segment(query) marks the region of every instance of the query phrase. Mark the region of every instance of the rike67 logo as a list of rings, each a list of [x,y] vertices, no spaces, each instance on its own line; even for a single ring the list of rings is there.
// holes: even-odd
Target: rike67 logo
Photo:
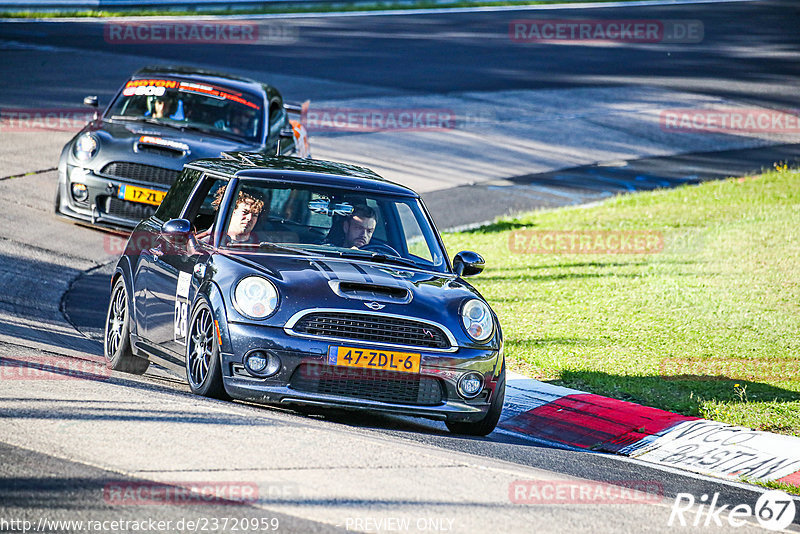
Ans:
[[[673,504],[667,526],[679,525],[699,528],[708,527],[741,527],[748,524],[748,519],[754,516],[760,525],[766,529],[776,531],[784,530],[793,522],[796,515],[796,505],[794,500],[785,492],[778,490],[771,490],[762,494],[756,502],[754,508],[747,504],[739,504],[732,507],[728,504],[722,505],[718,504],[719,498],[719,493],[715,493],[710,499],[708,494],[704,494],[697,500],[694,495],[687,493],[678,493]]]

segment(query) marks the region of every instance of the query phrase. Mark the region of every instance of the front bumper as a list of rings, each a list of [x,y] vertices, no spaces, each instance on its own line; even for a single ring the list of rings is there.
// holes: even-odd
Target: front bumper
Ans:
[[[223,380],[226,391],[234,398],[266,403],[311,405],[349,409],[380,411],[442,420],[472,422],[483,419],[490,406],[501,365],[501,350],[463,348],[447,353],[428,352],[410,348],[406,352],[419,352],[422,356],[419,374],[382,371],[378,372],[364,371],[365,375],[354,379],[350,372],[362,375],[353,368],[327,365],[328,348],[341,343],[331,341],[293,337],[276,328],[234,323],[228,323],[230,352],[222,352]],[[430,402],[396,402],[389,393],[385,398],[375,398],[373,390],[384,391],[400,384],[411,383],[417,380],[423,381],[429,386],[435,381],[441,392],[441,400]],[[281,362],[280,370],[273,376],[265,378],[254,377],[247,372],[243,364],[243,356],[254,349],[270,351],[279,357]],[[329,376],[334,370],[347,370],[340,378],[346,382],[335,388],[341,395],[307,390],[307,382],[298,378],[309,369],[316,370]],[[460,378],[468,371],[479,372],[484,378],[484,389],[475,399],[464,399],[458,392],[457,385]],[[371,393],[365,396],[359,387],[358,380],[363,380]],[[359,346],[358,341],[352,341],[347,346]]]
[[[121,185],[130,185],[163,191],[167,190],[162,186],[152,184],[122,181],[116,178],[101,176],[92,171],[87,172],[81,176],[80,182],[87,186],[88,196],[87,201],[79,202],[71,196],[71,180],[70,176],[73,166],[67,166],[63,171],[59,169],[58,191],[56,209],[56,213],[61,216],[103,228],[128,230],[132,229],[143,219],[150,216],[155,211],[156,207],[149,204],[129,202],[116,198]]]

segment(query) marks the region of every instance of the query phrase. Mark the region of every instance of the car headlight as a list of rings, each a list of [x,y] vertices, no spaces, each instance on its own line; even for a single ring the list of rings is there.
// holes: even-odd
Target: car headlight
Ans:
[[[489,306],[480,300],[471,299],[464,304],[461,310],[462,323],[469,336],[476,341],[481,342],[488,340],[493,332],[493,321]]]
[[[262,319],[273,313],[277,307],[278,301],[278,292],[274,285],[266,279],[259,276],[248,276],[243,278],[236,284],[233,295],[233,303],[235,307],[242,315],[255,319]]]
[[[98,142],[96,137],[90,133],[87,132],[78,137],[73,147],[73,152],[76,158],[82,161],[88,161],[96,154],[98,147]]]

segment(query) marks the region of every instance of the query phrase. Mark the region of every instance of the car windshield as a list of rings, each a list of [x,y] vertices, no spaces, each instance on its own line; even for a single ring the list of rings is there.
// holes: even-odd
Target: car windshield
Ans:
[[[261,97],[232,89],[204,83],[164,79],[134,79],[127,82],[121,93],[110,108],[105,117],[114,120],[132,120],[153,121],[180,128],[194,129],[229,137],[241,138],[248,141],[259,141],[262,135],[264,114]]]
[[[252,253],[275,253],[334,256],[443,272],[446,268],[445,255],[418,199],[388,194],[369,194],[328,187],[277,183],[260,180],[241,180],[227,214],[222,218],[225,230],[221,244],[224,248]],[[210,192],[206,204],[211,207],[214,198],[220,199],[225,190],[223,186]]]

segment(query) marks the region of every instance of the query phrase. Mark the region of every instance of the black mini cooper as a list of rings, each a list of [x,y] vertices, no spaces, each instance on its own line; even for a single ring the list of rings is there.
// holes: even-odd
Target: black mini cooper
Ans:
[[[311,156],[307,133],[301,122],[289,119],[289,112],[301,113],[302,106],[286,104],[279,91],[270,85],[227,74],[184,67],[167,67],[151,66],[139,70],[123,85],[104,111],[100,113],[65,145],[59,161],[55,211],[60,216],[105,228],[129,229],[153,213],[188,161],[220,156],[222,152],[247,150],[272,155],[277,153],[302,157]],[[84,103],[97,109],[97,97],[86,97]]]
[[[375,410],[444,420],[452,432],[485,436],[495,428],[503,405],[505,382],[502,333],[496,316],[482,296],[463,278],[483,271],[483,259],[475,252],[459,252],[450,263],[442,241],[417,193],[381,178],[367,169],[338,163],[232,152],[224,158],[195,161],[186,167],[153,216],[142,221],[133,232],[115,270],[105,329],[105,355],[111,368],[142,374],[151,360],[185,375],[192,391],[199,395],[283,404]]]

